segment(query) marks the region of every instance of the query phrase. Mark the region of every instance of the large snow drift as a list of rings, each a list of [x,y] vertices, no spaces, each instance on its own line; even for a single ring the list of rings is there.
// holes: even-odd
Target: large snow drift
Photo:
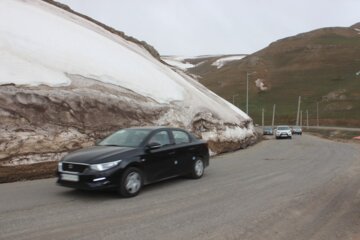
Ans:
[[[98,129],[101,123],[111,122],[111,129],[136,125],[173,125],[189,129],[205,139],[222,144],[226,142],[238,143],[236,149],[254,140],[255,135],[251,119],[242,111],[213,93],[184,73],[168,67],[156,59],[140,45],[130,42],[94,23],[60,8],[40,0],[25,1],[17,0],[1,0],[0,6],[0,119],[7,126],[1,129],[9,139],[22,139],[22,144],[27,142],[34,134],[27,138],[20,132],[25,131],[23,125],[28,125],[36,133],[39,126],[56,129],[55,135],[62,131],[73,133],[80,131],[83,135],[85,130],[100,131],[106,128]],[[16,155],[0,142],[0,159],[10,159]],[[128,121],[112,122],[112,119],[123,117]],[[81,138],[85,141],[92,141],[95,136]],[[66,146],[62,151],[80,147],[76,146]],[[26,155],[32,153],[30,147],[28,151],[17,153]],[[214,144],[213,152],[222,152]],[[85,107],[86,104],[91,105],[91,110]],[[63,128],[72,126],[71,131]],[[113,114],[106,117],[110,110]],[[16,134],[10,134],[16,128]],[[47,138],[40,140],[47,142]],[[55,148],[48,151],[55,152]]]

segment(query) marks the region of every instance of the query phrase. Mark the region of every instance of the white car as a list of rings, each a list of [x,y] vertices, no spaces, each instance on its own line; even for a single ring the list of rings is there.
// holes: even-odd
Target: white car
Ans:
[[[292,132],[290,127],[286,125],[282,125],[284,126],[278,126],[275,130],[275,135],[276,139],[285,138],[290,138],[291,140],[292,136]]]

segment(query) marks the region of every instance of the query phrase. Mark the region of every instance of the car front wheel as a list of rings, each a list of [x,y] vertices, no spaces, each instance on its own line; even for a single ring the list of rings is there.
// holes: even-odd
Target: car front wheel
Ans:
[[[195,179],[198,179],[202,177],[204,173],[204,163],[202,159],[198,158],[197,158],[194,163],[193,166],[192,170],[191,177]]]
[[[118,189],[118,192],[121,196],[126,197],[133,197],[139,194],[143,184],[143,177],[142,173],[139,169],[131,167],[131,168],[126,169],[122,175]]]

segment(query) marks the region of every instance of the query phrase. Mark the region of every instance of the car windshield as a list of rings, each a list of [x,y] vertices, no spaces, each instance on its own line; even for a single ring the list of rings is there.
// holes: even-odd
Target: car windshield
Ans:
[[[289,130],[290,128],[286,126],[281,126],[283,127],[279,127],[276,129],[281,130]]]
[[[151,130],[147,129],[125,129],[118,131],[109,136],[100,142],[98,145],[103,146],[111,146],[132,147],[138,147],[144,140]]]

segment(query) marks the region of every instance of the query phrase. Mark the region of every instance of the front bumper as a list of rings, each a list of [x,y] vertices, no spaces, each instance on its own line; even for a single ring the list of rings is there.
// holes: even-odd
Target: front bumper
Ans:
[[[113,189],[117,187],[119,176],[119,172],[109,171],[100,172],[96,173],[91,171],[83,173],[74,173],[59,171],[57,171],[57,184],[61,186],[78,189],[87,190]],[[64,180],[64,175],[69,175],[73,176],[75,180]]]
[[[279,138],[287,138],[292,137],[292,134],[290,133],[276,133],[276,137]]]

